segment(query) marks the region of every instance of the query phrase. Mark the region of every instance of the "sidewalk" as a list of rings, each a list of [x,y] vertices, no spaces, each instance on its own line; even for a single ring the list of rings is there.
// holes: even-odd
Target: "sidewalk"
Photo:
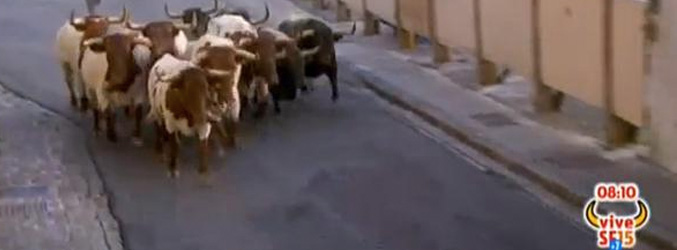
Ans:
[[[455,83],[435,69],[420,66],[412,56],[388,48],[395,48],[373,39],[387,39],[394,43],[396,39],[387,35],[382,35],[375,37],[355,37],[337,45],[338,57],[340,68],[355,73],[366,86],[385,99],[415,113],[434,125],[518,173],[538,183],[568,201],[581,207],[592,195],[595,184],[602,181],[615,182],[631,181],[640,184],[641,194],[651,205],[652,216],[649,226],[640,232],[640,237],[662,249],[677,249],[677,175],[634,156],[617,157],[617,152],[606,152],[595,138],[543,125],[525,116],[523,112],[515,110],[479,92]],[[461,78],[475,77],[471,75],[456,75]]]
[[[63,118],[45,110],[29,101],[19,98],[0,86],[0,250],[35,250],[60,249],[115,250],[122,249],[117,223],[110,214],[106,198],[87,149],[86,140],[78,127]]]

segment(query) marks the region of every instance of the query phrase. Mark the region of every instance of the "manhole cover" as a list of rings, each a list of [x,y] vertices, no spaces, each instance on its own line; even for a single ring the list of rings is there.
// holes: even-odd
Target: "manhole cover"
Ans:
[[[471,115],[471,118],[483,124],[484,126],[493,128],[517,125],[517,123],[507,116],[503,114],[499,113],[481,113],[477,114]]]

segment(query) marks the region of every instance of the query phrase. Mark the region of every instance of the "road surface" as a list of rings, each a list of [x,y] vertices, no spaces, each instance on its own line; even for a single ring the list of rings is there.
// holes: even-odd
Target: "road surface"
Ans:
[[[145,131],[146,146],[136,148],[127,139],[132,130],[127,125],[119,131],[124,139],[114,145],[92,135],[90,117],[83,117],[69,107],[66,89],[53,54],[54,33],[75,7],[80,15],[87,11],[84,1],[39,0],[35,1],[6,1],[0,11],[0,81],[13,91],[80,124],[91,142],[92,157],[112,200],[111,208],[120,223],[125,246],[129,250],[220,249],[281,249],[336,250],[359,249],[516,249],[595,249],[593,234],[542,205],[540,201],[509,180],[481,172],[465,159],[418,132],[359,86],[341,82],[341,101],[332,104],[326,80],[317,81],[317,89],[294,103],[285,103],[281,116],[269,116],[258,122],[244,121],[241,148],[212,158],[213,186],[202,185],[197,179],[194,147],[184,146],[180,159],[182,174],[178,181],[167,180],[164,165],[152,157],[150,126]],[[134,20],[142,22],[164,18],[161,1],[120,1],[104,0],[97,9],[98,13],[118,14],[123,3],[130,9]],[[297,11],[287,0],[268,0],[271,7],[273,24]],[[262,1],[230,0],[229,2],[250,8],[256,16],[262,15]],[[186,1],[172,0],[169,5],[176,11],[191,4]],[[209,6],[211,1],[190,1],[197,5]]]

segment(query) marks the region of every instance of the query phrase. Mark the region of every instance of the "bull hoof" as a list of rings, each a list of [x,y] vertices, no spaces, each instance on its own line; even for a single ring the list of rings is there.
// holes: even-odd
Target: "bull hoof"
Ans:
[[[132,137],[131,142],[134,146],[139,147],[143,146],[143,142],[142,138],[138,137],[134,136],[136,137]]]
[[[207,172],[201,173],[203,172],[199,173],[199,177],[201,186],[206,187],[212,187],[212,180],[211,175]]]
[[[337,102],[339,98],[340,97],[336,94],[334,95],[332,95],[332,100],[333,102]]]
[[[175,171],[168,171],[167,176],[172,179],[178,179],[180,176],[180,172],[177,170],[173,170]]]
[[[307,93],[309,90],[310,89],[306,86],[301,86],[300,89],[302,93]]]

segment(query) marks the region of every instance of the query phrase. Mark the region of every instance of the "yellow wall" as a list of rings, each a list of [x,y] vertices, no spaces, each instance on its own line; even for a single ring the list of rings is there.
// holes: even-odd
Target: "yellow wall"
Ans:
[[[475,40],[475,26],[473,6],[473,0],[435,0],[438,38],[442,44],[451,47],[458,47],[474,49],[476,47]]]
[[[603,25],[602,14],[603,0],[546,0],[540,2],[542,51],[543,75],[545,84],[553,87],[595,106],[602,107],[603,103]]]
[[[366,0],[367,8],[368,10],[376,15],[382,19],[393,24],[396,24],[395,11],[395,0]]]
[[[645,81],[644,72],[644,37],[642,32],[644,21],[644,4],[631,0],[618,0],[614,2],[614,52],[613,56],[614,60],[614,79],[613,96],[615,113],[620,117],[638,126],[643,125],[643,110]]]
[[[400,6],[402,22],[402,27],[419,35],[428,36],[429,34],[429,28],[428,24],[429,20],[428,9],[428,0],[400,0]]]
[[[481,11],[482,37],[483,42],[484,56],[492,61],[504,64],[524,76],[532,79],[534,68],[533,57],[532,24],[532,0],[480,0]]]

